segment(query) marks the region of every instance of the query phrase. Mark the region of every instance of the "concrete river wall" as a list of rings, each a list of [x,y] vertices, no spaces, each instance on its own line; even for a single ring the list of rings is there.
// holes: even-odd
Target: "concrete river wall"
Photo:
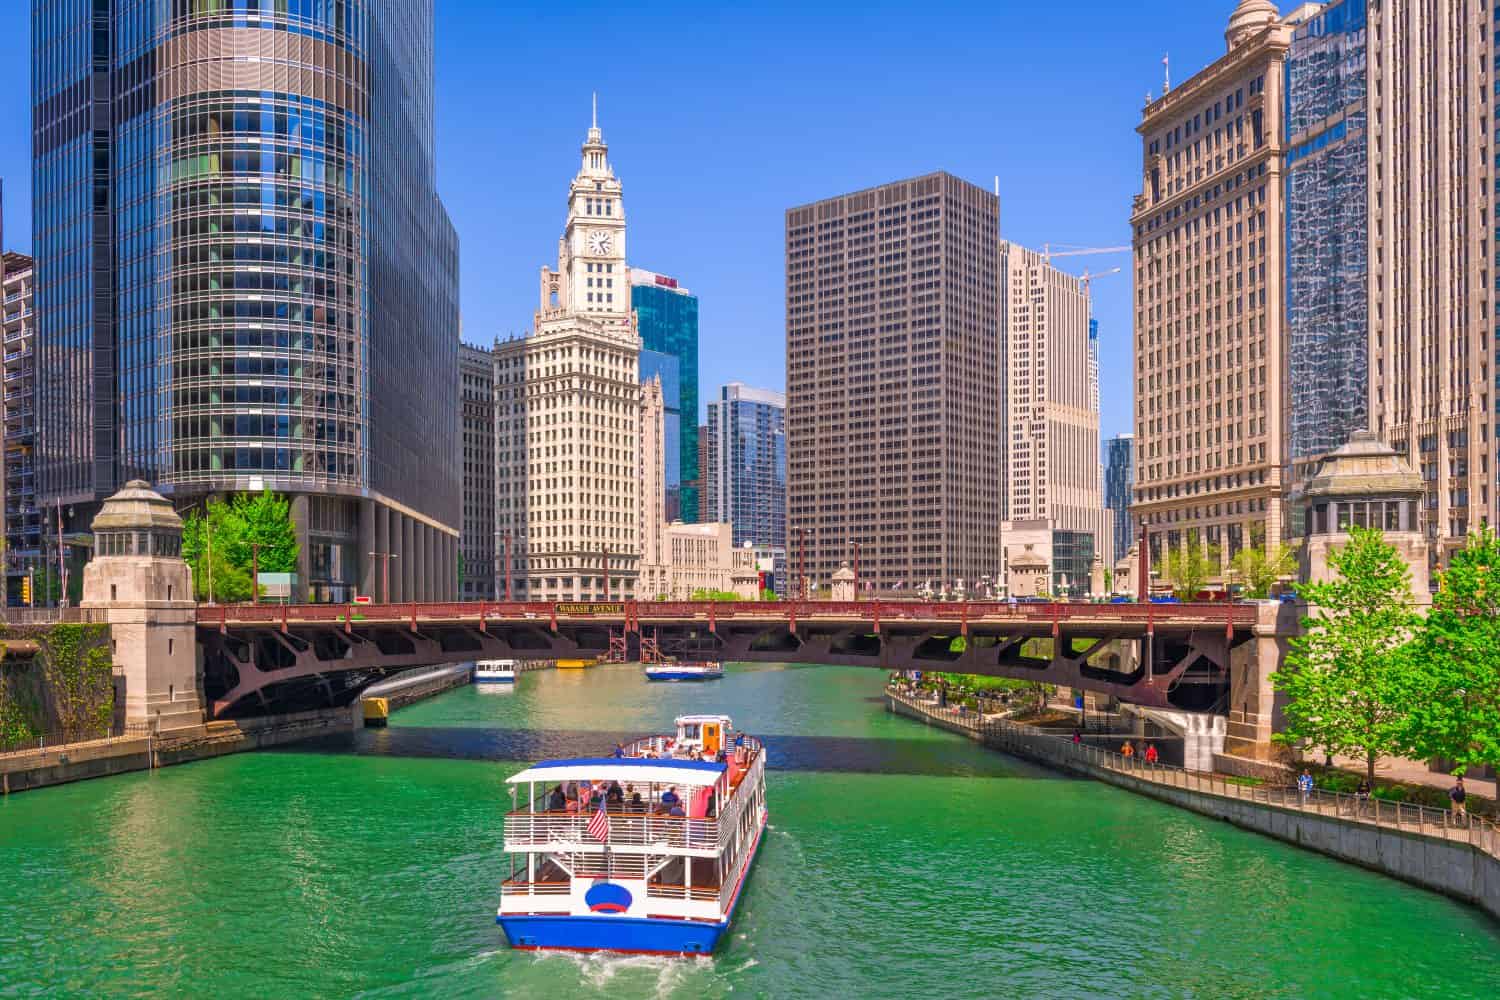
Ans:
[[[1450,813],[1409,804],[1370,800],[1362,803],[1349,796],[1315,791],[1305,798],[1293,788],[1247,785],[1216,775],[1146,764],[1099,748],[1082,745],[1017,724],[941,707],[908,693],[891,690],[886,695],[890,710],[950,730],[1002,751],[1060,770],[1105,782],[1430,889],[1477,906],[1500,920],[1500,829],[1481,819],[1456,824]]]

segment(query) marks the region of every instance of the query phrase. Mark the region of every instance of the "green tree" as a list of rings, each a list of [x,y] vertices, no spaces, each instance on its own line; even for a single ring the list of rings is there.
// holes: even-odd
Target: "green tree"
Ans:
[[[1107,596],[1113,593],[1113,586],[1114,574],[1112,568],[1105,567],[1103,571],[1103,575],[1105,595],[1099,596]]]
[[[732,602],[741,600],[738,594],[733,592],[707,589],[699,589],[693,591],[690,596],[690,601],[705,601]]]
[[[1286,730],[1275,738],[1284,743],[1320,747],[1328,754],[1352,754],[1366,761],[1367,777],[1373,782],[1376,761],[1381,757],[1406,752],[1412,671],[1417,668],[1409,647],[1418,620],[1412,608],[1409,570],[1396,550],[1377,529],[1352,528],[1349,542],[1329,552],[1332,579],[1299,588],[1314,613],[1303,621],[1303,633],[1292,640],[1283,669],[1271,675],[1273,685],[1288,695]]]
[[[1203,546],[1191,537],[1185,546],[1169,548],[1156,570],[1157,574],[1171,585],[1175,596],[1181,600],[1192,601],[1220,571],[1219,549],[1214,546]]]
[[[1423,758],[1443,758],[1453,762],[1458,774],[1475,765],[1500,764],[1500,541],[1488,527],[1469,535],[1465,547],[1454,553],[1447,571],[1440,576],[1438,591],[1415,644],[1421,669],[1408,676],[1409,738],[1414,753]]]
[[[1269,598],[1272,587],[1281,580],[1295,574],[1297,567],[1297,550],[1278,544],[1264,546],[1254,545],[1236,552],[1231,561],[1231,569],[1244,588],[1244,596],[1250,598]]]
[[[288,499],[266,491],[258,494],[240,494],[229,501],[209,500],[204,509],[190,511],[184,519],[183,555],[193,569],[195,596],[201,600],[212,599],[225,602],[249,600],[253,594],[251,575],[256,560],[254,546],[259,544],[258,563],[261,573],[295,573],[300,552]]]
[[[231,561],[238,565],[249,567],[252,561],[252,545],[259,545],[258,564],[260,572],[275,573],[292,573],[296,571],[300,549],[296,537],[296,530],[290,515],[290,500],[267,490],[256,494],[239,494],[232,502],[232,514],[240,523],[240,530],[232,539],[229,554]]]

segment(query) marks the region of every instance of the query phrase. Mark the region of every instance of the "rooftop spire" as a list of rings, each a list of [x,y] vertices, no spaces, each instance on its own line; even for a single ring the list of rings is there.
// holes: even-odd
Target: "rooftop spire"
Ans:
[[[592,112],[591,125],[588,133],[587,144],[600,144],[602,141],[602,133],[598,126],[597,105],[597,93],[595,90],[592,97]]]

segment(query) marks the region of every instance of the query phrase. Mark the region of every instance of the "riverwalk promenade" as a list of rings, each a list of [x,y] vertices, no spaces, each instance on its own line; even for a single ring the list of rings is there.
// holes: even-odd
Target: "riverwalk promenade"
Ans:
[[[1369,799],[1315,789],[1304,795],[1295,788],[1249,783],[1242,779],[1146,762],[1004,720],[945,706],[891,686],[885,692],[890,710],[959,733],[992,748],[1068,773],[1098,780],[1407,881],[1475,905],[1500,920],[1500,828],[1482,818],[1456,819],[1453,813],[1409,803]]]

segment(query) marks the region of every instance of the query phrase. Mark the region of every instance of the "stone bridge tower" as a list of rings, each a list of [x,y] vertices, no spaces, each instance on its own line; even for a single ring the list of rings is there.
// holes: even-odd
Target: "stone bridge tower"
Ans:
[[[198,680],[195,614],[191,570],[181,555],[183,522],[167,500],[140,480],[134,480],[104,502],[92,525],[96,553],[85,568],[82,607],[103,612],[110,626],[113,660],[116,671],[125,675],[126,724],[152,723],[160,732],[203,724],[204,716]]]

